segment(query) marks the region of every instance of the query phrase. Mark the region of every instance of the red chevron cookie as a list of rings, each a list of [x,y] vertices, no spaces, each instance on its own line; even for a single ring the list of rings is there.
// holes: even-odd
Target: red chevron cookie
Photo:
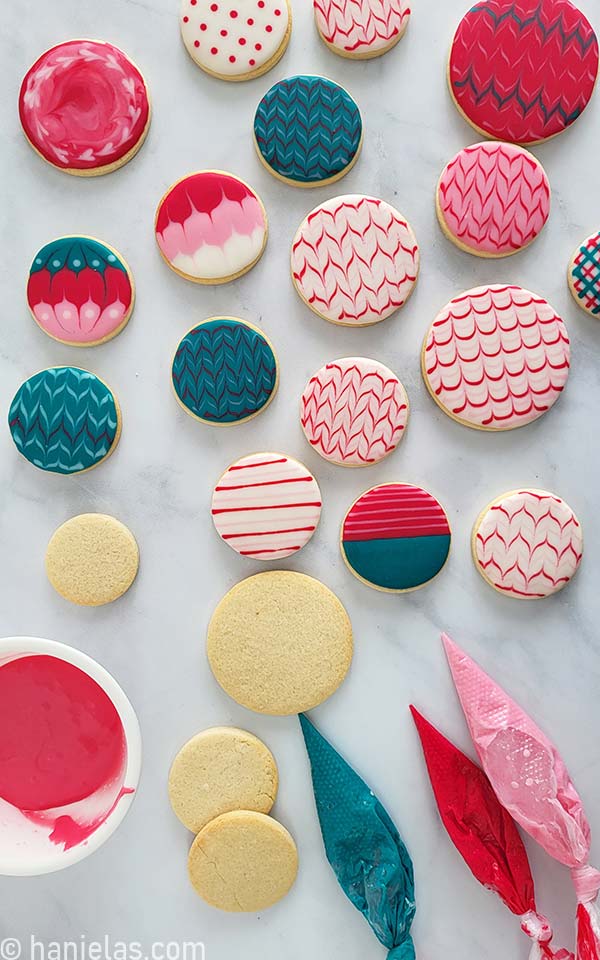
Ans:
[[[598,73],[599,57],[598,41],[592,26],[580,10],[569,0],[479,0],[465,16],[459,25],[452,44],[449,65],[449,86],[456,104],[470,124],[483,134],[493,138],[527,144],[543,141],[562,132],[580,116],[591,98]]]
[[[407,0],[314,0],[315,17],[318,30],[323,40],[330,49],[341,56],[353,59],[369,59],[383,55],[400,41],[408,25],[411,13]]]

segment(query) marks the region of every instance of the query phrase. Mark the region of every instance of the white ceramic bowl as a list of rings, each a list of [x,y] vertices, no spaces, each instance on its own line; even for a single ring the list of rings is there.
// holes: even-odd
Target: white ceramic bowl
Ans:
[[[115,706],[124,730],[127,753],[120,786],[127,791],[109,811],[103,820],[86,839],[68,849],[50,839],[53,825],[33,821],[14,806],[0,798],[0,875],[13,876],[26,876],[39,875],[60,870],[84,859],[100,847],[118,827],[128,810],[135,795],[140,775],[142,750],[139,723],[130,702],[119,685],[109,673],[95,661],[76,649],[50,640],[26,637],[0,638],[0,668],[9,661],[25,656],[40,654],[54,657],[74,665],[94,680],[103,690]],[[96,810],[100,809],[98,800],[92,796],[91,801]],[[62,809],[71,813],[77,804]],[[90,802],[88,798],[78,804]]]

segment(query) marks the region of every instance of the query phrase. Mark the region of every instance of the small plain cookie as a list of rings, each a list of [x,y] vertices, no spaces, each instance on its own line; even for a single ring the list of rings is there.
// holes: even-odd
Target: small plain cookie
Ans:
[[[159,203],[155,221],[155,234],[160,253],[169,267],[185,279],[202,284],[221,284],[239,278],[250,270],[260,259],[266,246],[268,230],[266,212],[261,200],[251,187],[234,175],[217,170],[205,170],[186,176],[171,186]]]
[[[54,533],[47,547],[45,560],[48,579],[56,591],[64,598],[78,605],[97,606],[112,602],[122,596],[131,586],[137,574],[139,565],[139,549],[133,534],[124,524],[110,516],[92,513],[76,516],[62,524]]]
[[[320,456],[335,464],[351,467],[362,467],[377,463],[394,451],[402,439],[408,422],[409,404],[405,389],[396,375],[379,361],[363,358],[344,358],[326,364],[309,381],[301,397],[300,414],[302,428],[309,443]]]
[[[132,313],[134,302],[134,285],[132,275],[125,261],[113,248],[102,242],[86,236],[75,235],[62,237],[47,244],[36,254],[31,267],[27,287],[27,301],[35,321],[46,334],[57,341],[74,346],[93,346],[109,341],[124,329]]]
[[[600,232],[596,232],[585,240],[574,253],[568,268],[568,281],[570,290],[577,304],[588,313],[595,317],[600,316]]]
[[[381,56],[394,47],[403,36],[408,26],[411,12],[406,0],[347,0],[343,4],[336,0],[314,0],[315,19],[320,36],[330,50],[339,55],[351,59],[369,59]]]
[[[566,586],[578,570],[583,554],[583,539],[581,526],[574,512],[562,499],[548,492],[534,489],[523,489],[503,494],[486,507],[475,523],[472,538],[472,553],[477,570],[490,585],[504,595],[527,600],[544,598],[554,594]]]
[[[448,75],[451,95],[462,115],[477,131],[492,138],[526,145],[544,141],[562,132],[579,117],[591,99],[598,73],[599,54],[597,37],[587,18],[570,0],[481,0],[462,18],[452,42]]]
[[[196,834],[212,820],[225,813],[237,810],[249,810],[268,815],[276,798],[278,786],[278,771],[273,755],[257,737],[243,730],[229,727],[215,727],[201,732],[188,741],[177,754],[170,771],[168,786],[170,802],[175,814],[188,829]]]
[[[515,285],[490,285],[469,290],[446,305],[434,321],[425,339],[422,354],[422,371],[426,386],[434,400],[447,415],[464,425],[479,429],[498,431],[509,430],[531,423],[547,412],[559,398],[567,383],[570,366],[570,342],[564,323],[545,299]]]
[[[363,126],[360,111],[350,94],[335,82],[319,76],[299,75],[278,82],[264,95],[257,108],[254,121],[254,139],[259,158],[274,176],[293,186],[314,187],[333,183],[347,174],[357,161],[362,144]]]
[[[343,558],[350,571],[365,584],[383,592],[406,593],[423,587],[438,575],[445,565],[449,555],[451,540],[451,532],[447,515],[438,500],[421,487],[402,483],[390,483],[376,486],[358,498],[347,513],[341,529],[341,550]]]
[[[224,542],[239,554],[250,559],[268,561],[283,559],[294,555],[310,541],[320,520],[322,501],[320,489],[312,473],[299,461],[279,453],[258,453],[240,459],[230,466],[214,488],[211,511],[216,531]]]
[[[350,666],[353,650],[352,629],[348,615],[338,598],[321,582],[303,574],[289,571],[269,571],[246,579],[232,588],[217,606],[208,628],[207,651],[210,665],[217,682],[238,703],[257,712],[273,715],[289,715],[309,710],[330,697],[344,680]]]
[[[250,323],[231,317],[218,317],[209,319],[192,328],[179,343],[172,363],[172,384],[177,400],[186,412],[205,423],[224,426],[243,423],[264,411],[276,395],[279,379],[279,369],[273,346],[263,333]]]
[[[195,63],[211,76],[230,81],[241,81],[253,79],[264,74],[277,64],[286,51],[291,34],[292,18],[289,0],[201,0],[182,0],[180,25],[184,45]]]
[[[20,453],[35,466],[42,470],[66,475],[84,472],[97,466],[114,451],[121,435],[121,416],[119,404],[110,387],[94,374],[76,367],[64,366],[46,369],[32,376],[20,386],[10,406],[8,421],[13,440]]]
[[[413,230],[401,214],[384,200],[362,195],[344,195],[325,202],[311,211],[300,226],[292,243],[291,258],[292,279],[299,295],[316,314],[333,323],[348,326],[366,326],[385,320],[406,303],[414,289],[419,274],[420,252]]]
[[[551,192],[548,178],[541,164],[531,153],[516,145],[496,142],[486,142],[463,148],[445,168],[439,181],[436,198],[438,219],[445,235],[462,250],[480,257],[497,258],[512,255],[527,247],[534,241],[545,225],[550,214]]]
[[[26,138],[37,153],[50,164],[68,173],[80,176],[92,176],[108,173],[127,163],[139,150],[147,134],[150,121],[150,102],[146,84],[139,70],[123,52],[111,43],[93,40],[72,40],[48,49],[28,71],[22,83],[19,100],[20,119]]]
[[[198,835],[191,847],[188,862],[189,878],[196,892],[211,906],[230,912],[258,912],[275,904],[287,894],[295,882],[298,868],[298,855],[294,840],[285,828],[274,819],[258,812],[239,810],[218,817],[207,824]]]

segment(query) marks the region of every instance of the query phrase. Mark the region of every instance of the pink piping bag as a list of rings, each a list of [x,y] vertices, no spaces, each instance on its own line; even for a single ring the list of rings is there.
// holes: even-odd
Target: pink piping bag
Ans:
[[[600,960],[600,913],[597,902],[600,885],[600,873],[589,864],[591,833],[581,799],[557,750],[527,714],[447,636],[442,637],[456,689],[481,763],[501,803],[521,827],[541,845],[551,857],[570,868],[577,898],[577,960]]]

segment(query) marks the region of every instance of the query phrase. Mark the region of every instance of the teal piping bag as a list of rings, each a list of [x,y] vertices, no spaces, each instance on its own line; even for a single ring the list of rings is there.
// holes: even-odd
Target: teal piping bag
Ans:
[[[368,786],[316,729],[304,714],[299,716],[310,763],[317,811],[327,858],[346,896],[365,917],[379,940],[389,951],[388,960],[416,960],[410,929],[416,911],[412,860],[391,818]]]

